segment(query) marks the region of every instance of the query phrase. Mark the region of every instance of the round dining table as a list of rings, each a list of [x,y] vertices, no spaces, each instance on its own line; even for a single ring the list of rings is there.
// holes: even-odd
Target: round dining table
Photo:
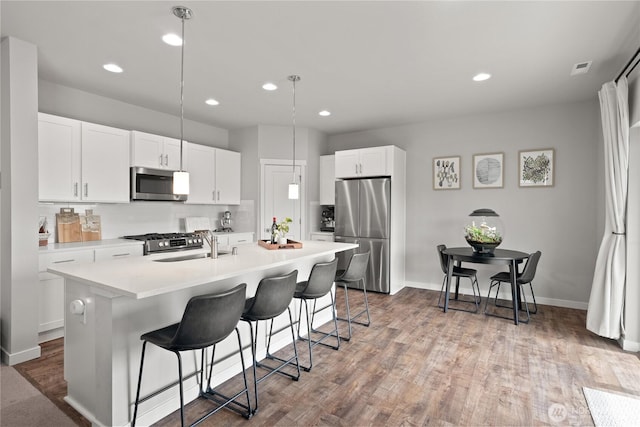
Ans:
[[[451,281],[454,263],[459,266],[462,262],[466,262],[480,264],[490,264],[505,265],[509,266],[513,306],[513,318],[515,326],[519,324],[518,316],[520,297],[519,287],[516,282],[517,272],[517,266],[529,257],[529,254],[524,252],[506,249],[494,249],[492,253],[480,253],[476,252],[470,247],[453,247],[444,249],[443,253],[448,256],[448,269],[446,281],[445,299],[443,311],[447,313],[448,307]]]

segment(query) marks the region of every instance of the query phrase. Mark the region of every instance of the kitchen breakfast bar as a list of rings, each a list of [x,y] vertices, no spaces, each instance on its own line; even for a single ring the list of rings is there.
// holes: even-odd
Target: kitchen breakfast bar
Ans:
[[[298,281],[306,280],[314,264],[332,260],[336,253],[356,248],[356,244],[313,241],[304,241],[301,249],[268,250],[255,243],[238,247],[237,255],[225,254],[216,259],[205,258],[165,262],[158,260],[175,257],[177,253],[118,259],[87,264],[59,265],[47,270],[65,278],[65,305],[64,376],[68,386],[66,401],[95,425],[124,426],[130,423],[133,411],[142,343],[139,337],[144,333],[180,321],[187,302],[193,296],[227,290],[241,283],[247,283],[247,298],[254,294],[261,278],[298,271]],[[171,353],[149,346],[145,360],[145,378],[143,382],[141,396],[146,396],[177,381],[178,377],[175,358]],[[137,425],[147,425],[157,421],[179,408],[178,387],[172,387],[140,404]],[[214,372],[213,383],[220,384],[242,371],[236,344],[231,337],[217,345]],[[183,358],[185,377],[196,371],[198,356],[193,352],[185,352]],[[185,401],[192,401],[199,393],[195,375],[185,381]],[[245,356],[251,361],[250,341],[248,326],[240,326]],[[290,343],[291,337],[284,331],[274,337],[272,348],[281,348]],[[258,359],[265,357],[265,334],[258,337]],[[284,318],[276,320],[274,328],[288,323]],[[317,317],[320,323],[329,320],[330,314]]]

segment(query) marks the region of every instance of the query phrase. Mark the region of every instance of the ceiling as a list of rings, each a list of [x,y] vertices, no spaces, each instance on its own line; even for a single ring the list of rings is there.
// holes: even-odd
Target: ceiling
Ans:
[[[593,99],[602,83],[615,77],[640,44],[640,1],[536,1],[532,2],[384,1],[170,1],[1,1],[1,36],[9,35],[38,45],[39,78],[169,114],[180,115],[180,48],[166,45],[160,37],[169,31],[180,35],[181,21],[171,13],[172,5],[190,6],[195,17],[185,23],[185,79],[184,98],[185,118],[228,129],[260,125],[292,125],[292,88],[287,76],[295,73],[302,77],[296,88],[296,124],[334,134],[450,117]],[[569,76],[574,63],[594,61],[588,74]],[[125,70],[120,74],[105,72],[101,65],[113,61]],[[471,77],[482,70],[494,76],[482,83],[473,82]],[[270,93],[260,87],[269,80],[280,88]],[[221,103],[214,107],[203,104],[209,96]],[[317,113],[325,108],[333,114],[322,118]]]

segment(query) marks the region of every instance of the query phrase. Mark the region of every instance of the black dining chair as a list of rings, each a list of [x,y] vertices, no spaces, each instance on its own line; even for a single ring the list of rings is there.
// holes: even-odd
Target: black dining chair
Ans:
[[[163,388],[140,400],[140,395],[145,352],[147,343],[153,344],[163,349],[173,352],[177,357],[178,361],[181,425],[185,426],[182,361],[180,351],[201,350],[201,359],[200,370],[195,374],[200,374],[200,385],[199,396],[214,402],[217,406],[197,420],[194,424],[199,423],[221,409],[227,407],[247,418],[251,417],[252,413],[241,340],[237,325],[245,305],[246,284],[242,283],[230,290],[224,292],[192,297],[188,302],[180,322],[144,334],[140,337],[143,342],[140,366],[132,426],[135,427],[139,403],[143,402],[167,389]],[[215,346],[236,330],[244,380],[244,388],[231,397],[226,396],[211,389],[211,379],[215,353]],[[213,347],[206,389],[203,391],[205,364],[205,348]],[[246,393],[247,404],[240,403],[235,400]]]
[[[468,312],[477,313],[479,309],[479,305],[481,301],[481,297],[477,277],[477,270],[468,268],[461,267],[453,265],[452,278],[456,278],[455,300],[464,303],[475,304],[475,310],[465,309],[458,307],[449,306],[449,309]],[[448,272],[449,262],[449,258],[444,252],[446,246],[442,244],[437,246],[437,250],[441,267],[444,274],[441,290],[438,301],[438,308],[444,308],[444,306],[441,302],[445,289]],[[473,300],[461,299],[459,293],[459,278],[466,278],[470,279],[473,296]]]
[[[541,250],[530,255],[522,272],[516,275],[516,286],[519,286],[518,295],[521,295],[524,302],[525,310],[527,314],[527,321],[521,320],[524,323],[528,323],[530,319],[530,314],[536,314],[538,310],[533,290],[532,283],[536,273],[539,260],[541,256]],[[498,303],[498,297],[501,283],[511,283],[511,277],[510,272],[503,272],[493,275],[490,279],[490,286],[487,298],[485,302],[484,313],[492,316],[511,319],[511,317],[500,315],[496,313],[487,312],[487,305],[490,298],[491,290],[496,286],[496,294],[494,299],[494,303],[497,307],[508,308],[512,311],[514,307]],[[529,311],[529,304],[526,299],[526,295],[523,288],[525,284],[529,284],[534,307],[533,311]],[[512,304],[519,304],[519,301],[513,301]]]
[[[315,346],[320,345],[326,346],[338,351],[340,345],[340,338],[338,330],[335,300],[332,289],[337,268],[338,259],[336,258],[329,262],[316,263],[311,270],[308,280],[298,283],[293,297],[301,301],[298,319],[298,339],[307,341],[309,354],[309,366],[300,365],[306,372],[310,371],[313,365],[312,350]],[[334,329],[328,332],[322,332],[313,328],[313,323],[315,314],[327,308],[331,309],[334,327]],[[300,334],[300,324],[302,321],[302,305],[305,305],[305,311],[307,327],[307,336],[305,337]],[[316,304],[318,299],[330,294],[331,301],[330,305],[316,309]],[[336,340],[336,345],[327,344],[323,341],[333,336]],[[313,307],[310,314],[308,302],[313,299]],[[312,338],[312,333],[321,334],[317,339]]]
[[[253,368],[255,401],[254,414],[258,409],[258,384],[276,372],[297,381],[301,375],[292,316],[290,306],[296,288],[298,271],[294,270],[288,274],[280,276],[264,278],[259,282],[255,296],[246,300],[245,307],[241,319],[249,324],[252,344]],[[292,336],[294,351],[294,355],[287,359],[278,358],[270,353],[270,347],[273,330],[274,319],[282,314],[287,309],[289,316],[289,326]],[[270,327],[267,339],[266,358],[280,362],[278,366],[273,367],[257,361],[256,352],[257,354],[258,325],[260,320],[270,320]],[[294,365],[296,369],[295,375],[282,370],[289,365]],[[258,379],[257,373],[258,367],[269,371]],[[255,322],[255,333],[254,335],[253,322]]]
[[[364,282],[370,257],[370,252],[362,253],[353,254],[346,269],[347,270],[337,270],[335,280],[336,286],[342,284],[345,296],[346,318],[338,317],[338,321],[346,321],[348,324],[348,336],[340,338],[346,341],[351,340],[352,330],[352,323],[369,327],[371,322],[366,287]],[[362,283],[363,294],[364,298],[364,309],[353,315],[351,313],[348,294],[348,284]],[[366,314],[367,321],[360,321],[356,319]]]

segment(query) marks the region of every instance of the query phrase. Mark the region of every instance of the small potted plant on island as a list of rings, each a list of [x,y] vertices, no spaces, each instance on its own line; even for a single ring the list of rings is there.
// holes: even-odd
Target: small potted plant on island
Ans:
[[[281,244],[286,244],[289,242],[288,241],[285,234],[289,232],[289,224],[292,223],[292,219],[288,217],[287,217],[277,225],[277,227],[279,235],[279,239],[278,243]]]

